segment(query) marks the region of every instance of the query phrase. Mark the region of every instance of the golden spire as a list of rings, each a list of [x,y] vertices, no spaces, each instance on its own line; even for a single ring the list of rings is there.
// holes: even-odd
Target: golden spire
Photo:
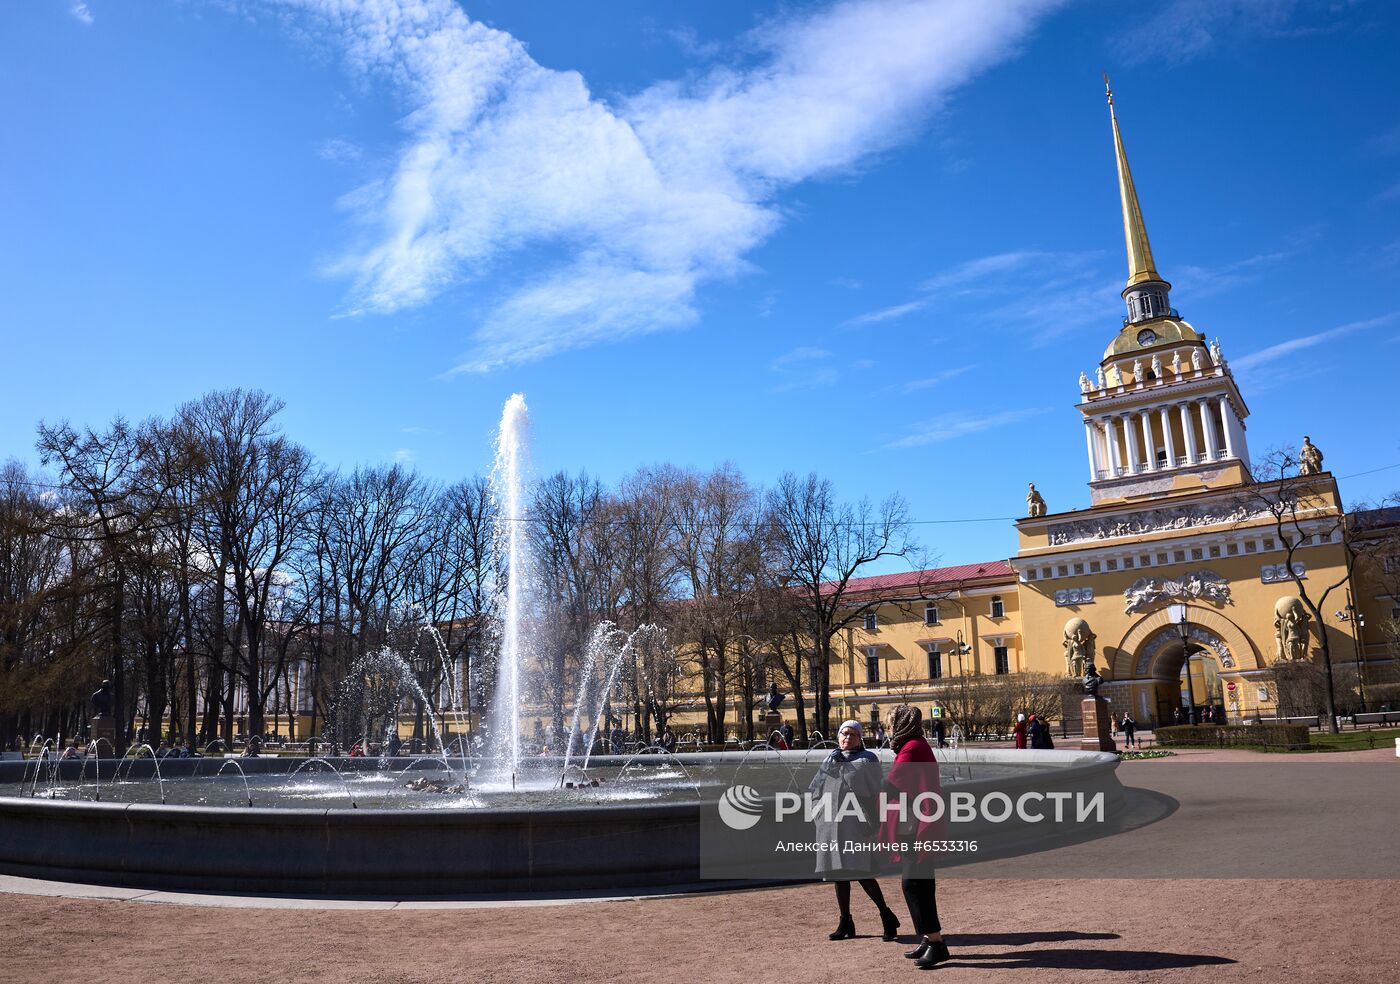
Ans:
[[[1162,281],[1156,270],[1140,206],[1129,167],[1115,111],[1112,92],[1106,72],[1104,77],[1113,130],[1129,270],[1127,285],[1130,288],[1147,281]]]

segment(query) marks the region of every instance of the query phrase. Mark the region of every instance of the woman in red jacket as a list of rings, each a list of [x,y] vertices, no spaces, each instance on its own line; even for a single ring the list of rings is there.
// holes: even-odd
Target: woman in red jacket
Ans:
[[[940,794],[938,768],[933,752],[923,734],[921,711],[912,705],[902,705],[894,710],[890,738],[897,756],[885,779],[885,792],[891,805],[901,796],[907,805],[904,821],[895,809],[888,810],[882,821],[882,841],[888,845],[908,845],[908,851],[891,851],[890,858],[900,863],[902,877],[901,886],[915,930],[922,938],[915,948],[904,954],[924,970],[951,958],[942,936],[936,901],[933,852],[913,849],[914,843],[939,839],[943,832],[941,822],[922,819],[914,807],[914,798],[925,793]],[[931,804],[923,812],[933,812]]]
[[[1027,746],[1027,730],[1026,717],[1024,713],[1018,713],[1016,722],[1013,729],[1014,743],[1014,747],[1018,749],[1025,749]]]

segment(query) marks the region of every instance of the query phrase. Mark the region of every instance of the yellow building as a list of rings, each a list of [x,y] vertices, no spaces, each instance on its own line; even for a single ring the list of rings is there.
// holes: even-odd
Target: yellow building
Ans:
[[[1246,427],[1249,410],[1220,345],[1182,319],[1169,301],[1170,285],[1157,271],[1110,93],[1109,102],[1127,251],[1126,316],[1093,372],[1078,378],[1090,493],[1087,508],[1050,512],[1032,485],[1027,517],[1017,522],[1018,550],[1012,560],[854,582],[861,602],[873,591],[889,596],[860,629],[849,631],[841,666],[832,666],[832,698],[867,713],[879,703],[932,695],[943,676],[1041,671],[1067,678],[1082,673],[1082,656],[1090,655],[1106,681],[1100,693],[1140,722],[1169,722],[1181,705],[1221,705],[1232,720],[1275,714],[1277,698],[1269,668],[1277,661],[1316,661],[1325,632],[1334,663],[1392,664],[1385,644],[1359,645],[1354,633],[1369,618],[1373,626],[1400,620],[1400,576],[1393,591],[1359,569],[1351,582],[1345,515],[1335,480],[1322,467],[1322,454],[1306,439],[1293,469],[1280,469],[1281,461],[1251,462]],[[1387,529],[1393,544],[1400,517],[1392,510],[1372,513],[1371,531]],[[1400,574],[1400,558],[1386,554],[1372,568]]]

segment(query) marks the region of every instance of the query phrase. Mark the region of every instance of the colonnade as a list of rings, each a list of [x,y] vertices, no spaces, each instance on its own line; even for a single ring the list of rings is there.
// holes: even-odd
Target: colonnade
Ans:
[[[1170,470],[1195,464],[1246,457],[1243,426],[1231,407],[1229,396],[1222,394],[1085,418],[1085,424],[1091,481]],[[1158,419],[1161,438],[1160,448],[1154,432],[1154,418]],[[1178,447],[1173,428],[1175,422],[1184,446]]]

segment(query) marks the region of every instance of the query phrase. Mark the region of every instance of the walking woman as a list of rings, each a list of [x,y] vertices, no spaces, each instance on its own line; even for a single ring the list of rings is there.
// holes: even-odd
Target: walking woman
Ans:
[[[855,937],[855,929],[850,907],[851,883],[855,879],[879,910],[885,941],[895,940],[900,922],[886,902],[879,884],[872,874],[876,851],[842,852],[841,847],[848,842],[870,845],[875,828],[877,802],[883,771],[877,756],[864,748],[861,725],[853,719],[841,724],[838,734],[838,747],[824,760],[808,789],[814,801],[824,803],[828,809],[819,813],[815,825],[815,839],[833,847],[817,855],[816,874],[834,883],[840,915],[838,927],[828,936],[832,941]],[[849,795],[854,795],[861,808],[862,817],[841,809]]]
[[[913,850],[914,843],[940,838],[942,823],[923,820],[913,808],[914,799],[922,793],[940,793],[938,767],[933,752],[923,735],[921,711],[912,705],[902,705],[894,710],[891,731],[891,744],[897,754],[884,784],[888,800],[892,804],[901,796],[908,805],[907,819],[902,821],[897,810],[890,808],[882,820],[881,839],[886,845],[906,845],[911,849],[898,852],[891,850],[889,856],[900,864],[902,889],[916,933],[921,937],[918,946],[904,954],[922,969],[931,968],[949,959],[950,954],[942,935],[936,900],[933,851]]]

